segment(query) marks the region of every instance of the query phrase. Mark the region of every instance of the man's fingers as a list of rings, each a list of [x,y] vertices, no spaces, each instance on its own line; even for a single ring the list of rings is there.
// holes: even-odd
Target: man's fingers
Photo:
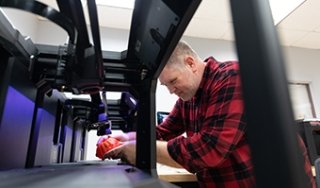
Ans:
[[[103,135],[105,136],[101,136],[98,141],[96,145],[98,146],[99,144],[103,142],[111,136],[107,135]]]
[[[112,149],[105,153],[103,157],[105,160],[105,158],[112,159],[116,159],[121,157],[120,154],[120,149],[115,148],[113,149]]]

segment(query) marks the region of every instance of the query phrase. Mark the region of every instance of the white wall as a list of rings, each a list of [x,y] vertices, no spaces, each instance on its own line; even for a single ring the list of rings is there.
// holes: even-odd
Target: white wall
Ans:
[[[38,20],[38,27],[36,37],[34,41],[35,41],[35,43],[45,44],[52,45],[63,45],[69,40],[68,35],[66,31],[54,23],[47,21],[40,20],[39,22]]]
[[[320,50],[315,50],[299,48],[284,48],[283,51],[285,57],[286,65],[287,76],[289,81],[298,82],[306,82],[310,84],[311,90],[312,100],[313,100],[317,118],[320,118],[320,76],[319,72],[320,68]]]
[[[0,11],[4,11],[2,12],[4,13],[15,28],[20,31],[20,33],[24,36],[29,36],[34,42],[34,40],[36,37],[36,36],[38,25],[34,15],[30,13],[23,11],[15,9],[7,8],[0,8]]]

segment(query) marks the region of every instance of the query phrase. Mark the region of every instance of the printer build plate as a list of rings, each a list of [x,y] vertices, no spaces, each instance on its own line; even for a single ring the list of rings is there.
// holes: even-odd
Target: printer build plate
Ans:
[[[114,187],[118,188],[135,187],[151,187],[155,188],[160,187],[177,187],[177,186],[170,184],[152,176],[130,165],[118,163],[120,161],[108,160],[103,161],[84,161],[73,163],[64,163],[26,169],[16,169],[0,171],[0,187],[6,187],[41,188],[45,187],[54,188],[85,188],[92,187],[99,188]]]

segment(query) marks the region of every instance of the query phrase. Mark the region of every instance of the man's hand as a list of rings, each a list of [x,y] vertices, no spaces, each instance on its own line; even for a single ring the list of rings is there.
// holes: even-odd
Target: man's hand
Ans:
[[[103,157],[109,159],[120,159],[131,164],[135,165],[136,161],[136,141],[134,140],[130,140],[132,141],[123,142],[121,145],[110,150],[106,153],[105,153]]]
[[[121,142],[125,142],[129,140],[128,135],[124,133],[116,133],[118,134],[107,135],[101,136],[98,141],[97,144],[97,146],[107,139],[110,138],[114,138]]]
[[[96,152],[96,156],[101,159],[104,159],[104,157],[103,157],[105,153],[106,153],[112,149],[116,147],[117,147],[123,143],[118,140],[112,137],[103,137],[105,138],[100,138],[97,144]]]
[[[136,132],[120,133],[121,132],[109,135],[105,135],[100,137],[97,143],[97,145],[101,143],[104,140],[111,137],[115,138],[120,141],[123,142],[129,141],[131,140],[135,140],[136,138]]]

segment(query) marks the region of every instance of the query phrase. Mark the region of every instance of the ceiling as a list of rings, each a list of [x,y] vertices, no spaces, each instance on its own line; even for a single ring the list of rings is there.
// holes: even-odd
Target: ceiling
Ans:
[[[320,7],[320,0],[306,0],[303,4],[296,9],[276,26],[280,37],[280,43],[285,46],[299,47],[313,49],[320,49],[320,11],[318,11]],[[234,40],[233,31],[233,25],[231,17],[229,1],[227,0],[202,0],[202,2],[196,13],[189,24],[184,34],[187,36],[233,41]],[[131,20],[132,10],[123,8],[119,8],[104,6],[98,6],[99,20],[101,26],[122,29],[129,29]],[[42,0],[40,1],[52,6],[57,7],[54,0]]]

